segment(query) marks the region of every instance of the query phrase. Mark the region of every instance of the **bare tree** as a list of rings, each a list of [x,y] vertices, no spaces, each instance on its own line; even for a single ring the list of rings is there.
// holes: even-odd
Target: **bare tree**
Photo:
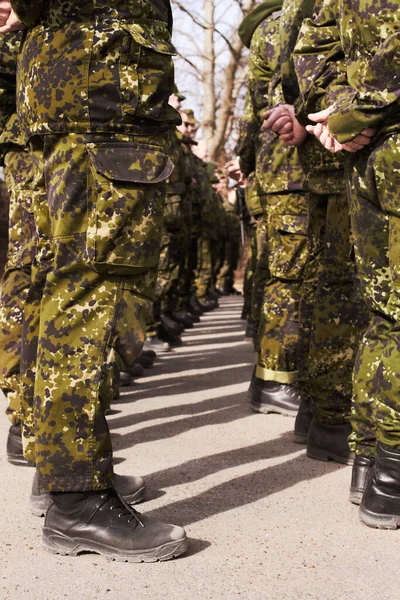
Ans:
[[[177,18],[177,33],[175,41],[181,59],[178,68],[179,80],[192,82],[189,86],[191,97],[196,97],[196,104],[200,107],[202,136],[207,142],[210,158],[216,162],[224,160],[227,148],[232,144],[231,139],[233,131],[234,116],[240,108],[240,95],[246,76],[246,59],[243,45],[237,33],[238,26],[242,20],[256,5],[256,0],[224,0],[217,3],[213,0],[203,0],[200,13],[198,9],[200,2],[191,0],[172,0]]]

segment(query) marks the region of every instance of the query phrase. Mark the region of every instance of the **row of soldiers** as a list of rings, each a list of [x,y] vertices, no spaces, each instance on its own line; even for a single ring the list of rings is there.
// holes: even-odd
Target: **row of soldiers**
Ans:
[[[0,323],[1,386],[6,395],[11,423],[6,454],[12,464],[36,467],[30,501],[33,512],[44,517],[43,546],[53,553],[76,555],[83,550],[92,550],[122,561],[147,562],[170,559],[186,551],[187,541],[184,529],[142,516],[130,506],[143,500],[145,487],[142,477],[117,475],[113,470],[112,451],[106,415],[121,383],[129,384],[139,368],[151,364],[156,353],[180,344],[179,334],[204,312],[217,307],[219,295],[235,293],[233,278],[238,259],[240,233],[236,190],[228,190],[226,175],[219,173],[195,140],[198,125],[191,110],[181,108],[182,97],[173,85],[172,13],[169,1],[103,3],[87,1],[78,6],[57,0],[35,2],[0,2],[0,32],[1,156],[10,197],[8,257],[2,284]]]
[[[253,218],[253,257],[252,301],[248,317],[255,330],[255,368],[249,391],[251,405],[256,411],[296,415],[294,441],[306,444],[308,457],[353,465],[350,500],[360,506],[360,519],[370,527],[395,528],[400,525],[400,426],[399,243],[399,182],[400,65],[399,60],[400,8],[383,0],[351,3],[340,0],[267,0],[259,4],[242,22],[239,31],[243,43],[250,49],[248,90],[236,148],[240,163],[230,165],[232,177],[247,180],[247,204]]]

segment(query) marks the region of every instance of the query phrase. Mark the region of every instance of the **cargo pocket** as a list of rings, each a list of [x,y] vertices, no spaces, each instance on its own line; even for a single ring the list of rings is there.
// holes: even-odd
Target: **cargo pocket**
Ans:
[[[163,214],[165,181],[174,168],[172,163],[161,147],[139,143],[117,143],[87,143],[88,160],[88,223],[86,244],[87,258],[88,262],[96,271],[127,275],[156,266],[158,260]]]
[[[129,54],[122,53],[120,63],[120,78],[122,106],[122,117],[143,117],[156,120],[165,114],[167,96],[165,91],[173,89],[174,69],[172,58],[176,51],[170,39],[170,35],[166,23],[157,21],[150,23],[126,23],[122,25],[123,30],[131,36]]]
[[[309,250],[308,235],[307,237],[308,220],[308,216],[301,216],[286,215],[282,216],[272,217],[270,224],[269,231],[271,250],[270,271],[272,277],[284,279],[298,279],[302,277],[305,265],[308,258]]]

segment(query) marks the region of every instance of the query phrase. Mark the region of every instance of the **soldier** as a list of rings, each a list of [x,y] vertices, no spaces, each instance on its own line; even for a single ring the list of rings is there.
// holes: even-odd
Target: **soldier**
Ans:
[[[307,224],[307,200],[302,173],[296,149],[289,149],[271,132],[260,132],[261,116],[267,108],[281,101],[282,95],[280,84],[280,52],[279,25],[281,2],[271,0],[262,3],[246,17],[239,29],[240,36],[245,45],[250,47],[249,76],[249,93],[251,105],[248,122],[247,135],[243,137],[237,150],[241,158],[245,176],[255,169],[257,183],[264,216],[266,236],[265,252],[260,256],[257,269],[262,268],[265,275],[260,321],[256,343],[256,366],[249,391],[252,409],[261,412],[277,412],[295,416],[300,403],[300,396],[295,384],[298,375],[297,356],[300,289],[308,253]],[[258,131],[256,148],[253,144],[254,131]]]
[[[300,122],[295,121],[299,154],[310,191],[309,201],[310,229],[310,259],[307,265],[301,300],[301,329],[299,349],[300,357],[299,367],[300,371],[299,383],[304,401],[295,425],[295,440],[307,443],[307,456],[322,460],[330,459],[347,464],[353,464],[354,455],[349,449],[347,439],[351,431],[350,414],[352,387],[352,370],[358,345],[368,321],[368,316],[359,295],[355,267],[343,158],[339,155],[332,156],[316,143],[315,139],[307,135]],[[281,36],[283,43],[282,75],[285,98],[290,108],[295,103],[300,120],[304,108],[301,103],[300,94],[307,88],[309,80],[318,70],[312,61],[301,66],[300,62],[296,62],[296,73],[291,56],[303,19],[312,13],[314,2],[309,0],[286,0],[283,5]],[[311,403],[314,416],[310,427],[310,409],[307,403]],[[324,33],[329,37],[330,33],[328,29]]]
[[[126,1],[108,5],[81,2],[78,7],[55,0],[34,3],[16,0],[12,6],[28,29],[19,65],[18,113],[23,134],[46,181],[40,205],[33,208],[40,250],[25,308],[23,350],[23,416],[25,456],[35,460],[39,491],[51,493],[43,533],[43,546],[51,552],[75,555],[83,550],[91,550],[131,562],[165,560],[184,552],[187,543],[184,530],[140,516],[114,491],[110,435],[104,413],[110,391],[109,379],[116,361],[129,368],[144,341],[145,317],[154,297],[166,179],[172,171],[172,164],[165,152],[167,147],[166,133],[178,123],[177,112],[167,105],[173,82],[170,3],[148,2],[139,6]]]
[[[351,213],[357,260],[364,297],[371,312],[371,321],[360,346],[354,372],[354,399],[351,417],[353,430],[349,442],[359,458],[364,458],[365,467],[375,459],[368,478],[353,478],[352,485],[359,484],[359,496],[361,521],[372,527],[394,529],[400,525],[400,419],[398,351],[399,345],[399,304],[398,291],[400,222],[399,205],[399,179],[398,167],[400,156],[399,65],[400,8],[383,0],[373,2],[365,0],[350,7],[340,0],[330,2],[324,1],[317,4],[316,20],[305,23],[311,32],[321,24],[330,29],[331,47],[342,60],[335,74],[330,78],[321,112],[309,116],[319,124],[307,128],[331,151],[344,150],[348,151],[351,197]],[[332,75],[332,68],[326,58],[322,75]]]

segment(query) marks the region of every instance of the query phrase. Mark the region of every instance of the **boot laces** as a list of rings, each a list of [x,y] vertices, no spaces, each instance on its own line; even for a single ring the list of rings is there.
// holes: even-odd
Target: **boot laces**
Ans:
[[[138,512],[124,500],[122,496],[113,489],[112,495],[110,494],[104,494],[102,506],[107,503],[109,504],[109,510],[119,510],[118,517],[121,518],[126,518],[128,523],[133,523],[131,522],[136,521],[137,525],[144,527],[144,523],[142,522],[140,513]]]

